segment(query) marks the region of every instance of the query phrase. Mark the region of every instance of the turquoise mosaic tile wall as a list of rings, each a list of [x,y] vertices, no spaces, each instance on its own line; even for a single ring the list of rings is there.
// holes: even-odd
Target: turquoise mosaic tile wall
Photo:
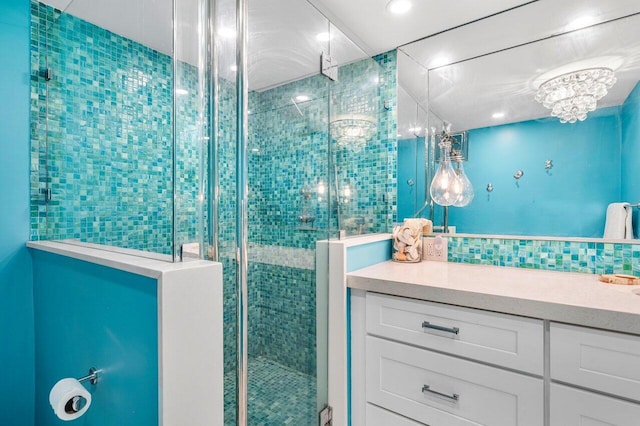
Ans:
[[[249,270],[250,281],[249,290],[249,315],[254,319],[249,321],[249,357],[261,356],[278,362],[292,369],[312,376],[316,376],[316,294],[314,270],[292,268],[286,266],[252,263]]]
[[[172,178],[173,132],[172,126],[173,94],[173,65],[171,57],[38,2],[32,0],[31,51],[31,151],[31,197],[32,239],[78,239],[88,242],[169,254],[172,246],[173,185]],[[177,191],[178,233],[180,241],[189,241],[195,234],[200,210],[196,200],[200,184],[197,171],[203,154],[200,134],[195,133],[197,74],[194,67],[180,62],[178,81],[189,94],[178,100],[176,114]],[[41,191],[51,189],[51,200],[47,203]],[[53,74],[48,82],[42,71],[48,68]]]
[[[547,270],[596,274],[622,273],[640,276],[640,244],[593,242],[580,242],[549,240],[460,237],[451,236],[449,240],[449,248],[448,261],[453,262]]]

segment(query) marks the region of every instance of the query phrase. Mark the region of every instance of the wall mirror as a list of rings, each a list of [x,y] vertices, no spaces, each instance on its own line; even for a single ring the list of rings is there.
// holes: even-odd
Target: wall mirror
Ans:
[[[449,208],[449,223],[460,233],[602,238],[608,203],[617,202],[640,203],[640,186],[636,183],[640,160],[640,69],[640,5],[631,1],[583,1],[549,2],[539,1],[403,46],[399,47],[399,132],[398,206],[399,219],[419,214],[425,218],[432,214],[437,225],[441,221],[443,208],[436,205],[431,212],[428,188],[433,171],[433,142],[428,129],[442,130],[442,121],[451,123],[453,132],[468,131],[469,154],[464,166],[475,192],[475,199],[465,208]],[[534,98],[541,84],[565,73],[601,67],[614,71],[616,81],[583,122],[563,123]],[[638,210],[634,208],[636,236]]]

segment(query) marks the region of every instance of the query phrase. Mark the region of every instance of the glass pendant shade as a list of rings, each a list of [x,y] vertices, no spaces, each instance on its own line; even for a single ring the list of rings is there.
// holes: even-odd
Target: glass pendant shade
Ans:
[[[473,187],[465,172],[461,161],[457,165],[457,170],[455,170],[456,178],[456,192],[459,192],[459,196],[453,204],[454,207],[464,207],[470,204],[474,197],[474,192]]]
[[[462,188],[455,184],[457,180],[457,176],[455,171],[448,156],[446,154],[441,161],[438,169],[430,185],[430,195],[433,201],[438,204],[444,206],[450,206],[457,200],[460,195],[459,190]]]

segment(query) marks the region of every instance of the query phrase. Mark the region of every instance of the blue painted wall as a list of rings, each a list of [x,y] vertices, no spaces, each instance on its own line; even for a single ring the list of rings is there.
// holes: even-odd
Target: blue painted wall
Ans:
[[[468,208],[450,208],[450,225],[457,225],[457,232],[494,234],[602,237],[606,208],[609,203],[621,200],[620,183],[620,118],[618,106],[599,110],[583,122],[562,125],[557,119],[548,118],[473,130],[469,131],[469,160],[465,165],[465,170],[474,186],[476,196]],[[554,167],[548,172],[544,168],[546,159],[552,159]],[[524,175],[517,183],[513,176],[520,168]],[[490,181],[495,190],[489,194],[485,189]]]
[[[392,241],[390,239],[366,244],[349,247],[347,249],[346,271],[347,273],[373,265],[377,263],[383,262],[391,259]]]
[[[638,159],[640,159],[640,83],[638,83],[622,105],[621,112],[622,130],[621,135],[622,139],[621,190],[622,200],[634,203],[640,202],[640,189]],[[640,222],[638,209],[634,209],[634,229],[636,237],[640,234],[639,230]]]
[[[0,200],[2,211],[0,218],[0,341],[2,346],[0,356],[0,424],[16,426],[33,425],[34,419],[34,356],[31,258],[24,244],[29,239],[29,2],[25,0],[3,0],[0,4],[0,96],[2,100],[0,114],[0,181],[2,185]]]
[[[49,404],[48,397],[50,389],[60,378],[84,376],[91,366],[103,370],[99,384],[86,386],[92,394],[92,405],[79,423],[94,426],[131,425],[158,425],[158,400],[157,311],[156,280],[44,252],[33,251],[36,363],[36,425],[41,426],[67,424],[55,416]]]

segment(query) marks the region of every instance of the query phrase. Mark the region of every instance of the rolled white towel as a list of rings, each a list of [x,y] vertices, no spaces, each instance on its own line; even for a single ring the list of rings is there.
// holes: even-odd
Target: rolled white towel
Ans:
[[[632,218],[632,206],[628,203],[624,202],[622,203],[612,203],[607,207],[605,228],[603,238],[612,239],[633,239]]]

